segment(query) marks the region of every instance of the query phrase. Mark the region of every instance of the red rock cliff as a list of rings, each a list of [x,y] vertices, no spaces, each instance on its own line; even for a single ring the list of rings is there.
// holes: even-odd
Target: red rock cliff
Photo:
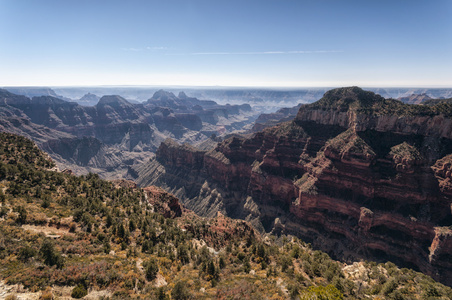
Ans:
[[[451,174],[452,158],[452,106],[445,105],[428,107],[405,104],[353,87],[329,91],[319,102],[301,107],[295,120],[257,133],[250,138],[232,138],[221,143],[213,151],[203,152],[176,146],[168,141],[162,144],[155,160],[138,170],[140,184],[159,182],[183,199],[187,207],[200,214],[211,215],[216,211],[250,221],[261,230],[293,233],[334,256],[346,260],[362,259],[391,260],[401,265],[417,269],[452,286],[452,271],[450,260],[452,217],[451,213],[452,193]]]

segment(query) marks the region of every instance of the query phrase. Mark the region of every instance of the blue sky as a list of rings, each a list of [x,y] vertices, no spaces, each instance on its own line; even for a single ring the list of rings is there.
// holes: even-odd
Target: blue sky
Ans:
[[[177,1],[167,0],[163,1],[0,0],[0,86],[25,85],[67,86],[74,85],[186,85],[209,86],[282,86],[288,87],[357,85],[364,86],[452,86],[452,0],[412,1],[395,0],[389,1],[289,0],[229,1]]]

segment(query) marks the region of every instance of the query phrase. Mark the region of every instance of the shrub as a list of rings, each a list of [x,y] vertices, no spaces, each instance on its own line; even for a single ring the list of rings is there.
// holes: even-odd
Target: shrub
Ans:
[[[103,243],[103,250],[105,254],[109,254],[111,250],[110,242],[107,240],[106,239]]]
[[[251,270],[251,266],[249,262],[250,261],[247,261],[244,263],[243,270],[245,273],[249,273]]]
[[[241,261],[244,261],[246,257],[245,253],[241,252],[237,254],[237,258]]]
[[[129,231],[131,232],[135,231],[136,227],[135,222],[132,220],[130,220],[129,223]]]
[[[222,269],[226,266],[226,263],[224,257],[220,257],[219,262],[219,268]]]
[[[283,272],[287,271],[290,266],[292,266],[292,259],[286,255],[284,255],[280,258],[281,270]]]
[[[16,220],[18,224],[24,224],[26,221],[27,217],[27,213],[26,209],[22,206],[20,206],[17,208],[18,214],[18,216]]]
[[[74,233],[76,230],[76,225],[73,221],[70,225],[69,232]]]
[[[2,189],[0,189],[0,201],[2,204],[5,203],[6,198],[4,194]],[[2,178],[1,174],[0,177],[1,178]]]
[[[4,216],[6,216],[7,212],[8,214],[9,209],[4,206],[3,205],[0,211],[0,218]]]
[[[295,245],[292,249],[291,254],[290,254],[292,258],[297,259],[301,256],[301,252],[302,252],[300,247],[297,245]]]
[[[40,300],[53,300],[54,298],[54,296],[53,295],[50,287],[49,287],[44,291],[43,291],[39,299]]]
[[[18,255],[18,259],[24,262],[28,260],[36,255],[36,251],[32,248],[28,246],[27,246],[20,248]]]
[[[386,282],[383,286],[381,292],[385,295],[387,296],[397,288],[398,286],[397,280],[393,278],[392,278]]]
[[[185,264],[189,263],[189,255],[187,247],[184,245],[180,245],[177,249],[177,256],[181,263],[185,265]]]
[[[167,299],[166,293],[165,292],[165,288],[163,287],[161,287],[157,289],[156,294],[156,299],[160,300],[164,300]]]
[[[71,295],[72,298],[81,298],[87,295],[88,293],[84,285],[80,284],[73,288]]]
[[[48,208],[50,205],[50,199],[46,196],[46,198],[45,196],[42,202],[41,205],[42,208]]]
[[[331,285],[327,285],[326,287],[322,286],[313,286],[309,287],[307,291],[303,292],[300,296],[300,299],[304,300],[311,299],[319,299],[338,300],[342,300],[344,296],[343,295],[338,289]]]
[[[186,283],[182,281],[178,281],[171,292],[171,296],[173,299],[180,300],[190,299],[190,294],[186,286]]]
[[[56,251],[53,244],[49,239],[45,239],[41,246],[40,251],[39,251],[43,259],[45,264],[51,266],[56,265],[58,269],[59,268],[62,268],[64,261],[62,256],[58,253]]]
[[[299,294],[298,287],[295,285],[289,284],[287,288],[291,299],[296,299],[296,298]]]
[[[217,280],[219,278],[219,274],[218,270],[215,266],[214,262],[212,261],[210,261],[207,265],[206,272],[208,276],[208,280]]]
[[[422,295],[424,299],[427,299],[433,297],[437,297],[441,296],[440,294],[434,285],[430,284],[427,284],[423,286],[423,290]]]
[[[113,219],[110,213],[108,213],[106,219],[106,227],[109,228],[113,223]]]
[[[257,258],[261,258],[261,260],[265,261],[269,260],[268,259],[267,253],[263,244],[259,244],[258,248],[257,246],[256,255],[259,257]]]

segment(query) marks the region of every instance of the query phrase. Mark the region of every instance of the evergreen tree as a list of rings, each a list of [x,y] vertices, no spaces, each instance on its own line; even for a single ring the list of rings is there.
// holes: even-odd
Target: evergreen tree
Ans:
[[[23,206],[19,206],[17,210],[18,212],[17,222],[20,224],[24,224],[26,221],[27,217],[27,213],[26,209]]]
[[[186,286],[185,282],[181,281],[178,281],[171,292],[171,296],[173,299],[180,300],[190,299],[190,294]]]
[[[59,268],[62,268],[64,261],[63,262],[63,257],[58,253],[56,251],[53,244],[50,239],[45,239],[41,246],[40,251],[39,251],[43,259],[45,264],[51,266],[56,265],[58,269]]]
[[[146,267],[145,271],[146,279],[150,281],[154,280],[159,270],[158,264],[157,263],[154,259],[150,259],[146,264],[145,269]]]

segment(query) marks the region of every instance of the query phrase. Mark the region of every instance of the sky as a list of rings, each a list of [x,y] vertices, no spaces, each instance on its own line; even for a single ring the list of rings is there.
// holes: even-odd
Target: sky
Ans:
[[[226,0],[222,1],[212,0],[111,1],[95,0],[0,0],[0,86],[79,86],[102,85],[158,85],[220,86],[289,87],[330,87],[355,85],[371,87],[452,87],[452,0],[411,1],[399,0],[362,0],[358,1],[320,0]]]

